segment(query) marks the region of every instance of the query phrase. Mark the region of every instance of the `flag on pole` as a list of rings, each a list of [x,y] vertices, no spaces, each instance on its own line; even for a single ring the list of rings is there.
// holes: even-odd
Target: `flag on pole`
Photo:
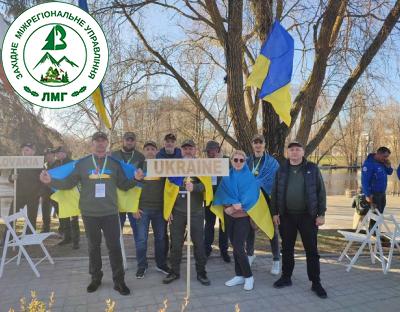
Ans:
[[[111,124],[109,119],[107,113],[104,101],[103,89],[101,83],[97,89],[96,89],[92,95],[93,101],[94,104],[99,115],[105,126],[109,129],[111,129]],[[88,4],[87,5],[87,0],[79,0],[79,7],[85,11],[89,13]]]
[[[3,43],[7,30],[9,26],[2,15],[0,13],[0,80],[3,85],[5,89],[9,94],[13,94],[13,89],[11,85],[8,81],[5,75],[4,69],[2,63],[2,47]]]
[[[290,110],[291,106],[290,83],[293,69],[294,47],[294,41],[290,34],[282,26],[279,21],[275,21],[269,35],[261,48],[260,54],[257,58],[251,74],[247,80],[246,85],[256,87],[260,90],[259,97],[264,100],[271,103],[275,111],[284,123],[289,126],[291,122]]]

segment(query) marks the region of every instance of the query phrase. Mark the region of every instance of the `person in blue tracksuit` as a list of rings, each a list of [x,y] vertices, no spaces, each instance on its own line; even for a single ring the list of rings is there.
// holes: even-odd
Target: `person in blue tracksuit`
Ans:
[[[362,190],[366,197],[367,201],[373,205],[380,213],[383,213],[384,209],[386,205],[386,200],[387,176],[392,174],[393,172],[389,158],[391,151],[386,147],[379,147],[376,153],[369,154],[367,158],[364,162],[362,168],[361,180],[362,184]],[[370,224],[370,229],[374,224],[373,219]]]

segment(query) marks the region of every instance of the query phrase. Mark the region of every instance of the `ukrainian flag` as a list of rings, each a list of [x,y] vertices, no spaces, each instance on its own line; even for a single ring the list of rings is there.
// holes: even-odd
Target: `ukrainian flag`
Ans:
[[[179,193],[179,187],[183,185],[184,179],[183,177],[170,177],[165,180],[164,195],[164,207],[163,211],[164,219],[167,220],[171,214],[177,197]],[[206,206],[208,206],[211,204],[213,197],[212,181],[211,177],[198,177],[198,178],[205,188],[203,195]]]
[[[251,172],[247,164],[245,164],[242,170],[238,171],[231,167],[229,176],[223,177],[221,182],[217,189],[213,203],[213,210],[219,211],[220,215],[223,211],[223,205],[229,205],[241,203],[243,209],[266,235],[271,239],[274,235],[274,227],[268,205],[254,176]],[[222,221],[223,219],[223,213],[222,218],[218,215]]]
[[[92,95],[93,101],[93,102],[100,117],[104,124],[108,129],[111,129],[111,124],[109,119],[107,115],[106,108],[104,102],[104,98],[102,85],[100,84],[98,88],[96,89]],[[88,4],[87,5],[87,0],[79,0],[79,7],[88,13],[89,13]]]
[[[59,204],[59,214],[60,218],[65,218],[80,215],[79,203],[80,195],[77,187],[66,190],[56,190],[50,197]],[[117,189],[117,194],[118,208],[119,212],[130,212],[135,213],[138,211],[139,201],[142,189],[140,185],[126,191]],[[72,173],[76,165],[81,160],[76,160],[59,167],[49,170],[48,172],[53,179],[62,180]],[[125,175],[129,179],[133,179],[136,168],[133,165],[124,163],[123,161],[117,160],[120,163]]]
[[[290,110],[291,106],[290,83],[293,69],[294,47],[294,40],[282,25],[276,20],[268,37],[262,46],[260,54],[257,58],[251,74],[247,80],[246,85],[255,87],[260,89],[259,97],[264,100],[271,103],[275,111],[286,125],[290,126],[291,121]]]

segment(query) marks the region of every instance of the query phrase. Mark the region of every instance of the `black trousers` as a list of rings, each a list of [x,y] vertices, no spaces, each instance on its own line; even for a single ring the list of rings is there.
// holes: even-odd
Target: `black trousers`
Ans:
[[[308,279],[313,282],[320,282],[320,265],[319,261],[320,257],[318,253],[317,244],[317,236],[318,228],[315,224],[315,218],[307,214],[286,214],[281,216],[280,217],[280,224],[279,228],[282,241],[282,276],[290,278],[292,275],[295,263],[294,258],[294,248],[297,236],[297,231],[299,231],[306,254],[307,268]]]
[[[204,237],[204,241],[206,254],[208,251],[208,253],[212,251],[212,249],[211,245],[213,244],[214,240],[214,235],[215,231],[214,229],[216,221],[216,215],[211,211],[209,207],[205,207],[205,214]],[[220,252],[223,253],[227,253],[228,249],[228,237],[227,233],[223,231],[221,226],[221,222],[218,218],[220,227],[219,228],[219,244]]]
[[[39,202],[39,198],[37,195],[31,196],[22,196],[18,194],[17,193],[16,200],[16,212],[18,212],[27,205],[27,210],[28,218],[30,222],[36,231],[36,222],[38,211]],[[13,206],[13,201],[12,201],[9,212],[9,216],[10,215],[14,213]],[[31,231],[28,226],[27,230],[27,234],[31,233]]]
[[[384,193],[373,193],[372,196],[372,201],[374,208],[378,210],[381,213],[383,213],[386,206],[386,194]],[[375,224],[375,220],[370,220],[369,229],[370,231],[372,228]]]
[[[78,243],[80,240],[80,238],[79,217],[77,216],[73,216],[75,217],[61,218],[59,219],[61,231],[64,235],[64,239],[68,240],[72,239],[73,243]]]
[[[120,241],[120,237],[119,214],[97,217],[82,216],[88,241],[89,261],[89,272],[94,280],[100,281],[103,275],[102,268],[101,249],[102,231],[104,235],[112,271],[114,283],[119,283],[124,281],[124,272],[122,255]]]
[[[50,230],[51,214],[51,210],[54,205],[55,202],[54,201],[50,199],[51,193],[47,193],[43,195],[42,196],[42,203],[41,207],[42,215],[42,220],[43,224],[42,229],[43,232],[49,232]]]
[[[233,253],[235,265],[235,272],[236,276],[242,276],[246,278],[251,277],[252,273],[247,255],[245,249],[245,243],[250,231],[251,227],[250,221],[250,217],[234,218],[226,215],[226,220],[228,224],[229,238],[233,246]]]
[[[180,275],[180,265],[182,257],[182,251],[184,243],[186,224],[187,226],[187,215],[174,211],[172,212],[173,219],[170,225],[171,248],[170,253],[170,262],[172,270],[175,274]],[[204,248],[204,214],[191,214],[191,228],[190,234],[194,249],[194,255],[196,266],[196,273],[201,274],[206,272],[205,267],[207,261]]]

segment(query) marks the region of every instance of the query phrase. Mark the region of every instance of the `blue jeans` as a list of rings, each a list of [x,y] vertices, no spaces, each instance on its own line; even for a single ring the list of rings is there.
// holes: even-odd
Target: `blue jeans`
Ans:
[[[125,223],[127,215],[129,220],[133,235],[135,243],[136,246],[137,242],[136,244],[137,232],[137,224],[136,226],[137,221],[133,216],[133,214],[131,213],[127,213],[123,212],[125,213],[119,213],[121,227],[122,229]]]
[[[136,251],[137,263],[138,269],[148,267],[147,258],[147,244],[150,221],[154,232],[155,259],[157,266],[162,268],[166,266],[165,239],[165,235],[166,223],[163,217],[163,210],[142,210],[141,218],[136,220],[137,235],[135,240],[136,244]]]

